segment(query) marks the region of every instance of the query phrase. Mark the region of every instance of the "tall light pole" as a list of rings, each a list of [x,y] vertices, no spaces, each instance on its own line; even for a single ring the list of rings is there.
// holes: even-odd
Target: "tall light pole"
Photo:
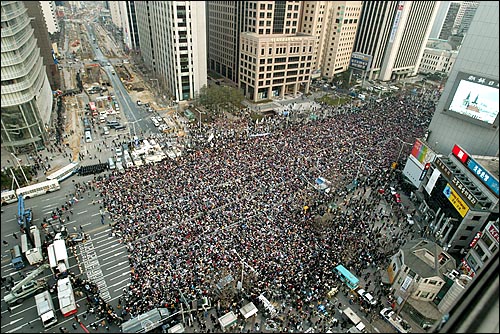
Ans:
[[[244,271],[244,267],[245,265],[249,267],[252,271],[258,275],[258,273],[254,268],[244,261],[235,249],[233,247],[232,251],[237,255],[241,262],[242,269],[241,276],[241,288],[243,291],[243,287]]]
[[[15,153],[10,153],[14,158],[14,159],[20,168],[26,183],[26,184],[30,184],[29,183],[22,167],[20,163],[19,162],[18,158],[13,154]]]

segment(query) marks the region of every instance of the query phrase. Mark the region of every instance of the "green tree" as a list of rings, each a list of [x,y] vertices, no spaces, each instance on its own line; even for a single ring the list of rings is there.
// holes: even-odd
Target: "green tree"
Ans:
[[[222,108],[228,111],[233,111],[237,110],[241,108],[241,104],[244,99],[244,95],[239,89],[231,87],[226,86],[212,85],[207,87],[205,84],[200,90],[196,102],[204,107],[209,111],[214,114],[218,112],[220,108]]]

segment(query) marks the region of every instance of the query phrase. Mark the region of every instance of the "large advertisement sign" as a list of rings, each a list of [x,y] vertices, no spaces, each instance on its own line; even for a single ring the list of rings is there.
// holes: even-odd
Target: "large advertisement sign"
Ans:
[[[436,155],[435,154],[430,148],[419,139],[416,139],[412,149],[411,154],[420,164],[422,168],[424,168],[426,164],[431,162],[434,161]]]
[[[466,217],[465,216],[469,210],[468,206],[460,197],[450,185],[449,182],[445,188],[444,187],[443,193],[449,200],[462,217]]]
[[[498,196],[499,194],[499,181],[497,180],[487,171],[478,163],[473,159],[469,157],[469,161],[467,162],[467,166],[479,180],[480,180],[492,191]]]
[[[438,168],[435,168],[429,180],[425,186],[425,189],[430,196],[431,194],[431,193],[434,188],[435,184],[437,180],[441,174]]]
[[[453,155],[459,159],[463,164],[466,164],[467,160],[468,160],[469,156],[464,150],[457,145],[455,144],[452,150]]]
[[[497,119],[499,112],[499,81],[481,76],[462,72],[458,72],[450,97],[446,104],[447,110],[457,114],[466,116],[469,118],[482,122],[486,125],[493,125]]]
[[[350,65],[350,67],[361,70],[366,71],[370,70],[372,58],[372,56],[358,52],[353,52],[351,56]]]

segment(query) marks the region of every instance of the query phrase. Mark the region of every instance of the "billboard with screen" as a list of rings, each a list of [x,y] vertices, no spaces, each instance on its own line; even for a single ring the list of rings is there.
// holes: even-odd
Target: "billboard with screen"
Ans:
[[[486,124],[493,125],[498,116],[499,110],[499,81],[481,76],[462,72],[458,72],[456,79],[449,98],[447,102],[447,110],[458,115],[466,116],[466,118],[473,119]]]

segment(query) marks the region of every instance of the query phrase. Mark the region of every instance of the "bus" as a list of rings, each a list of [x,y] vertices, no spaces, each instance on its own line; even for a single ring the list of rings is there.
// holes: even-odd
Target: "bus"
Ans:
[[[50,180],[31,185],[17,189],[16,192],[17,196],[23,195],[24,198],[27,199],[41,195],[45,194],[48,192],[52,192],[60,189],[60,185],[58,180],[54,179],[55,180]]]
[[[72,286],[69,277],[57,280],[57,288],[59,304],[61,312],[65,318],[77,313],[77,308]]]
[[[68,165],[49,175],[47,177],[48,180],[53,180],[55,179],[60,182],[70,177],[77,172],[79,166],[78,162],[73,162]]]
[[[97,109],[95,103],[96,102],[90,101],[89,104],[89,108],[93,116],[96,116],[97,114]]]
[[[355,290],[359,285],[359,279],[355,276],[348,270],[342,265],[339,265],[334,268],[334,272],[338,275],[339,279],[347,285],[351,290]]]
[[[1,203],[2,207],[3,205],[13,203],[17,201],[18,199],[15,190],[6,190],[1,192]]]

